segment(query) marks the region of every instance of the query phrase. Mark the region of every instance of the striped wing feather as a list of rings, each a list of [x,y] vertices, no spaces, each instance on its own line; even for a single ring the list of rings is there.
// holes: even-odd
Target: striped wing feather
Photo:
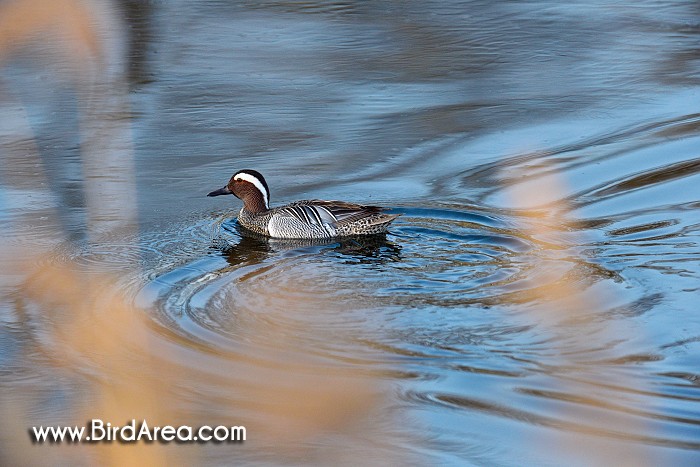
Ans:
[[[382,209],[375,206],[367,206],[341,201],[307,200],[293,203],[285,207],[285,211],[303,222],[320,223],[328,223],[339,225],[353,222],[380,213]]]

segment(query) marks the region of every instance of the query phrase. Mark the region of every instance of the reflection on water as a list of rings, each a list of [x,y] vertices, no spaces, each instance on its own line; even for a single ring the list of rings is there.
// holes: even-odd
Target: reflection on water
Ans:
[[[401,247],[387,240],[386,234],[381,234],[346,237],[338,239],[279,239],[266,237],[239,227],[238,222],[227,222],[221,225],[223,232],[234,235],[237,241],[232,243],[223,236],[214,237],[212,246],[220,250],[222,254],[232,266],[238,267],[245,262],[260,262],[272,253],[288,250],[300,250],[306,247],[313,247],[332,246],[332,252],[345,256],[348,262],[383,262],[389,260],[398,261]]]
[[[148,446],[134,452],[117,445],[97,450],[32,447],[30,463],[60,462],[87,465],[98,459],[121,465],[146,454],[149,461],[218,465],[234,459],[252,463],[395,463],[484,464],[694,464],[700,459],[699,321],[698,316],[700,169],[698,4],[687,1],[557,3],[391,2],[63,2],[69,12],[88,12],[102,28],[93,35],[70,34],[83,20],[60,19],[67,34],[45,35],[46,20],[22,22],[20,29],[0,28],[0,220],[4,243],[0,248],[0,405],[10,420],[0,423],[0,460],[16,464],[15,446],[28,446],[27,428],[33,424],[80,424],[98,414],[117,424],[146,417],[155,424],[246,425],[249,439],[242,445]],[[387,235],[298,244],[243,235],[235,223],[236,199],[225,212],[212,212],[205,195],[212,181],[243,166],[265,172],[276,205],[302,198],[327,198],[390,206],[401,215]],[[74,73],[94,61],[89,47],[66,63],[51,54],[65,46],[97,44],[128,53],[128,65],[107,57],[119,85],[105,96]],[[127,224],[137,206],[141,232],[101,227]],[[109,36],[110,26],[127,22],[129,37]],[[17,0],[17,4],[31,12],[40,0]]]

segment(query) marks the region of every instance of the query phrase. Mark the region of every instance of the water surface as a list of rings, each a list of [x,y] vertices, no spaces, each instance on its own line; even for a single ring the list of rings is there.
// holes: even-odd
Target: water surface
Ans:
[[[700,215],[700,9],[695,1],[583,2],[567,5],[556,2],[123,2],[114,11],[126,23],[124,114],[95,119],[112,128],[111,149],[121,161],[133,158],[139,229],[90,240],[90,182],[109,183],[109,165],[85,171],[84,127],[74,85],[48,66],[16,53],[2,64],[0,100],[2,107],[0,216],[8,265],[15,247],[37,249],[46,263],[71,265],[90,278],[110,273],[109,285],[134,306],[144,327],[137,338],[99,306],[87,307],[80,319],[97,335],[92,352],[74,343],[75,310],[38,300],[21,271],[3,270],[0,340],[0,400],[22,423],[0,431],[0,442],[23,441],[29,424],[83,424],[75,410],[102,397],[94,385],[146,380],[173,423],[247,425],[250,439],[243,445],[166,446],[166,455],[209,466],[234,460],[259,464],[355,462],[379,463],[509,465],[586,465],[611,463],[688,465],[700,462],[700,317],[698,313]],[[267,176],[273,205],[304,198],[342,199],[385,206],[402,215],[385,236],[307,244],[260,240],[242,235],[235,220],[238,200],[204,196],[240,168],[254,168]],[[99,357],[102,339],[119,338],[122,350],[114,367]],[[95,453],[60,453],[70,462],[89,464]],[[31,46],[46,53],[50,45],[39,40]]]

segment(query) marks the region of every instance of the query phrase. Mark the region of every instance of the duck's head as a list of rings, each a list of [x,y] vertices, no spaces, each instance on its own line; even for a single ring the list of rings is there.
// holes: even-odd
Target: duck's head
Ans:
[[[245,169],[237,172],[232,176],[227,185],[222,188],[208,193],[209,197],[232,194],[243,201],[245,210],[252,212],[262,212],[269,209],[269,188],[263,176],[258,171]]]

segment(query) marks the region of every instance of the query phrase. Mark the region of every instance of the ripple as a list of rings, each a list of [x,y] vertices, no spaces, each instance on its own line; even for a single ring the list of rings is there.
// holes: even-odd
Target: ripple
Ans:
[[[411,405],[425,405],[481,414],[511,423],[545,427],[568,432],[685,449],[699,448],[687,428],[697,424],[696,414],[687,412],[680,403],[700,400],[694,374],[663,372],[645,382],[646,390],[606,382],[623,381],[630,368],[663,364],[669,350],[695,343],[697,338],[677,340],[655,353],[633,348],[627,336],[602,333],[612,322],[650,314],[665,299],[662,293],[626,296],[587,312],[593,319],[572,333],[541,325],[521,310],[544,306],[535,291],[567,280],[580,290],[596,290],[601,284],[621,291],[628,280],[589,255],[556,247],[518,227],[531,222],[517,213],[439,205],[431,207],[409,205],[392,208],[402,215],[387,235],[323,241],[283,241],[241,235],[236,221],[217,213],[203,217],[191,217],[163,232],[145,233],[132,243],[123,238],[106,249],[66,250],[66,257],[85,270],[123,270],[139,265],[123,283],[160,342],[149,349],[132,347],[133,359],[148,353],[166,365],[198,373],[209,389],[201,389],[191,397],[212,397],[232,385],[246,384],[247,373],[239,368],[264,368],[276,365],[273,349],[284,339],[286,357],[293,359],[316,358],[326,373],[352,367],[402,383],[402,398]],[[608,229],[605,236],[621,246],[643,234],[678,227],[679,222],[651,220],[624,226],[621,218],[604,223],[574,223],[578,229]],[[654,426],[656,431],[639,426],[638,419]],[[86,365],[90,372],[100,372],[98,367]]]
[[[500,314],[514,303],[524,304],[536,299],[528,294],[534,285],[545,286],[566,277],[573,277],[584,288],[616,276],[598,264],[587,263],[580,258],[567,258],[540,247],[540,242],[513,228],[520,220],[500,214],[447,208],[409,207],[393,209],[403,214],[387,236],[315,242],[291,242],[241,236],[234,221],[221,222],[219,235],[212,236],[212,219],[199,220],[189,228],[178,228],[178,236],[192,238],[196,247],[176,236],[174,240],[148,243],[162,250],[159,265],[150,268],[150,282],[137,294],[136,303],[144,309],[155,310],[155,318],[181,337],[203,344],[235,350],[238,342],[248,340],[247,328],[281,327],[301,342],[306,339],[320,351],[335,352],[347,345],[354,348],[358,342],[377,341],[396,338],[396,328],[424,326],[426,330],[445,328],[432,338],[437,345],[450,345],[449,333],[470,337],[472,326],[483,325],[474,313],[475,307],[497,307]],[[332,344],[318,332],[330,328],[339,340]],[[495,334],[479,341],[494,342]]]
[[[631,432],[627,429],[603,424],[611,421],[609,416],[602,417],[597,421],[586,422],[573,418],[581,412],[572,411],[570,419],[552,416],[530,410],[525,410],[486,399],[447,393],[407,393],[406,398],[424,404],[433,404],[473,412],[482,412],[489,415],[531,425],[541,426],[608,439],[618,439],[639,443],[693,450],[700,448],[700,444],[692,440],[692,427],[685,431],[685,436],[675,438],[650,436],[642,432]],[[666,417],[646,411],[632,411],[619,405],[604,400],[562,393],[524,390],[520,392],[531,396],[544,398],[547,402],[558,401],[574,405],[586,404],[600,412],[618,411],[629,417],[657,418],[676,423],[696,425],[697,420],[672,417]],[[625,425],[626,420],[614,420],[619,424]],[[642,425],[640,429],[647,428]]]
[[[282,325],[307,338],[307,331],[332,327],[335,331],[366,336],[368,322],[407,305],[413,308],[424,301],[434,301],[434,306],[443,307],[451,296],[488,298],[496,300],[500,285],[509,283],[530,268],[523,255],[534,248],[534,243],[507,229],[507,222],[495,216],[476,212],[423,208],[395,208],[404,215],[388,236],[349,239],[338,241],[303,243],[258,239],[239,235],[234,221],[221,223],[221,235],[212,240],[202,221],[181,232],[207,245],[205,256],[187,261],[194,251],[181,251],[172,258],[170,242],[157,245],[168,257],[158,269],[164,270],[138,294],[137,304],[144,308],[158,310],[164,321],[176,325],[176,332],[201,341],[211,340],[209,333],[218,334],[217,346],[222,338],[234,346],[235,342],[246,337],[241,322]]]

